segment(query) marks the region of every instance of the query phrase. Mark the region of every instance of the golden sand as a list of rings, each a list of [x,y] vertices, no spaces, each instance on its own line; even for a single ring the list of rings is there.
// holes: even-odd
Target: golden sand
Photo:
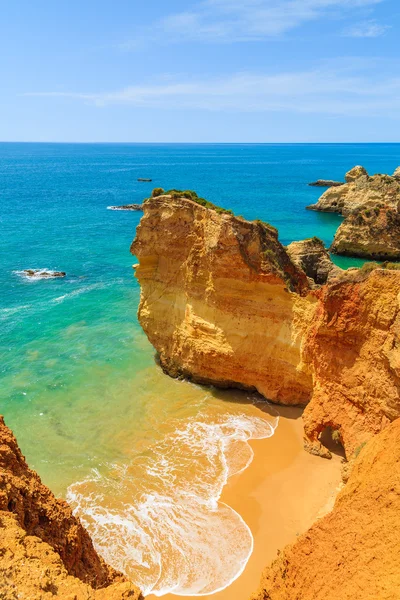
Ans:
[[[334,455],[332,461],[311,455],[303,450],[301,409],[279,407],[280,421],[274,435],[269,439],[250,441],[254,452],[254,460],[245,471],[231,478],[224,490],[221,500],[236,510],[244,519],[251,529],[254,539],[254,550],[242,575],[223,591],[202,598],[213,600],[246,600],[258,587],[262,571],[275,557],[278,550],[283,549],[286,544],[294,542],[299,534],[308,529],[317,518],[329,511],[332,506],[341,482],[340,471],[340,456]],[[187,597],[168,594],[163,598],[171,600]]]

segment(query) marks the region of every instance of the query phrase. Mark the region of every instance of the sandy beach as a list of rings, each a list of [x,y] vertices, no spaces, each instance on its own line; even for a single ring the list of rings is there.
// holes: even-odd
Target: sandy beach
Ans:
[[[224,590],[215,594],[202,597],[214,600],[247,600],[257,589],[262,571],[276,556],[278,550],[295,541],[296,537],[310,527],[315,520],[330,510],[341,484],[340,469],[341,458],[335,454],[332,460],[323,459],[309,454],[303,450],[301,409],[279,407],[280,421],[275,433],[270,439],[251,441],[254,452],[253,462],[244,472],[231,478],[224,490],[221,500],[235,509],[244,519],[251,529],[254,539],[254,550],[244,571],[239,578]],[[186,597],[169,594],[163,597],[169,600]],[[156,596],[148,595],[149,599]]]

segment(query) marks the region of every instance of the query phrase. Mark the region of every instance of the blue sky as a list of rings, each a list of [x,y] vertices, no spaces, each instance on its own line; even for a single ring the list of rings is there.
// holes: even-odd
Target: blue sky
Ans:
[[[0,96],[0,141],[205,142],[400,141],[400,0],[113,0],[8,0],[0,3],[0,73],[2,92]]]

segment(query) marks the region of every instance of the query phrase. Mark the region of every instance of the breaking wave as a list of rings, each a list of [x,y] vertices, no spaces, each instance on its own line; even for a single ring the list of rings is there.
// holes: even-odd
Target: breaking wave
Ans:
[[[159,442],[147,449],[130,463],[122,466],[110,465],[105,475],[97,470],[93,471],[90,477],[69,487],[67,498],[90,533],[98,551],[111,565],[123,572],[137,584],[146,595],[150,593],[160,596],[169,593],[199,596],[214,593],[225,588],[241,574],[252,552],[253,538],[250,530],[240,515],[230,507],[220,501],[221,493],[229,477],[244,470],[253,460],[253,452],[248,441],[272,436],[278,423],[278,417],[270,419],[242,414],[211,418],[201,415],[179,423]]]

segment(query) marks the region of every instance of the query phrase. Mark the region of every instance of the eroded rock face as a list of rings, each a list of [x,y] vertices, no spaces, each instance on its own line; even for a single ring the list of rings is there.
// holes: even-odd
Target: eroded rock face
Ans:
[[[318,305],[305,339],[303,359],[312,371],[314,386],[312,398],[303,414],[306,448],[315,454],[328,455],[317,438],[327,426],[339,432],[347,457],[351,458],[356,448],[400,415],[400,271],[378,269],[368,273],[354,269],[343,273],[342,277],[314,292]]]
[[[319,199],[316,204],[308,206],[307,209],[325,212],[334,212],[346,216],[357,209],[372,209],[378,204],[383,204],[396,209],[400,198],[400,183],[399,179],[385,175],[380,174],[369,176],[363,167],[356,167],[346,174],[346,184],[338,187],[328,189]]]
[[[8,512],[0,511],[0,597],[5,600],[15,600],[19,598],[25,598],[31,600],[51,600],[55,598],[62,598],[66,600],[144,600],[133,584],[126,581],[112,583],[101,589],[95,589],[90,585],[73,576],[69,575],[59,555],[51,546],[36,536],[29,535],[19,524],[16,516]]]
[[[308,239],[291,243],[287,248],[287,252],[294,263],[306,273],[310,280],[311,287],[314,284],[320,285],[337,276],[343,271],[333,263],[322,241],[316,237]]]
[[[172,376],[184,376],[199,382],[256,389],[268,399],[284,404],[308,404],[304,414],[306,446],[311,452],[330,456],[318,439],[326,426],[338,430],[348,457],[355,448],[400,415],[400,323],[399,318],[400,271],[381,269],[368,273],[353,269],[343,273],[339,271],[320,289],[311,290],[306,274],[300,267],[307,258],[291,258],[278,241],[275,231],[262,224],[245,221],[207,209],[189,200],[162,196],[148,201],[131,250],[139,259],[136,274],[141,286],[139,320],[150,341],[158,352],[163,369]],[[315,267],[322,255],[319,247],[316,260],[311,258],[311,268]]]
[[[399,418],[361,449],[347,484],[337,498],[333,511],[317,522],[291,546],[287,547],[263,574],[259,591],[253,596],[252,600],[380,600],[394,600],[398,598],[400,586],[400,421]]]
[[[381,260],[400,259],[400,214],[396,208],[379,204],[371,209],[357,209],[347,216],[337,231],[330,249],[333,253],[344,255],[368,258],[375,260]]]
[[[67,575],[69,583],[74,582],[76,588],[93,594],[86,597],[101,598],[93,595],[95,589],[114,587],[113,584],[126,582],[124,577],[105,563],[97,554],[88,534],[65,501],[56,498],[47,487],[43,485],[38,475],[29,468],[11,431],[5,426],[3,418],[0,416],[0,527],[2,531],[0,537],[9,550],[8,554],[0,553],[0,570],[6,573],[11,585],[18,587],[21,573],[29,577],[30,564],[24,556],[24,548],[35,557],[35,549],[40,549],[37,559],[39,569],[41,562],[46,563],[45,556],[49,556],[49,577],[66,580]],[[16,547],[10,546],[4,541],[7,536]],[[138,590],[130,586],[135,592],[137,599],[139,595]],[[123,595],[116,595],[115,599],[128,597]],[[43,598],[38,595],[32,595],[28,598]],[[56,570],[50,571],[53,563]],[[81,585],[81,581],[88,585]],[[34,587],[37,583],[31,582]],[[81,597],[86,598],[83,593]]]
[[[304,404],[309,400],[312,388],[311,378],[302,368],[302,314],[314,308],[302,297],[309,289],[307,277],[292,261],[278,240],[276,230],[264,224],[246,221],[205,208],[190,200],[160,196],[144,202],[144,214],[131,250],[140,260],[135,272],[141,286],[139,320],[150,341],[158,352],[163,369],[172,376],[184,376],[199,382],[210,383],[225,387],[237,386],[256,390],[270,399],[288,404]]]
[[[368,177],[368,174],[365,168],[359,165],[357,165],[347,172],[345,176],[345,182],[350,183],[355,181],[361,177]]]

